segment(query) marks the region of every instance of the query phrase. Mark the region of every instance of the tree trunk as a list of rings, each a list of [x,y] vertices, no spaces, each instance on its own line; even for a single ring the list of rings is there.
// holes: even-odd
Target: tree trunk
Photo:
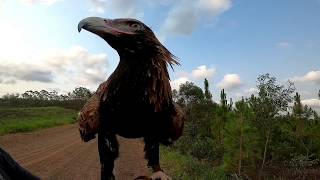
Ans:
[[[270,130],[268,130],[266,136],[266,140],[264,148],[263,162],[262,163],[259,175],[259,179],[261,179],[261,174],[263,171],[266,159],[267,149],[270,137]]]
[[[243,137],[243,117],[241,112],[240,119],[240,136],[239,151],[239,157],[238,172],[239,176],[241,176],[241,172],[242,160],[242,153]]]
[[[219,126],[219,141],[222,146],[222,121]]]

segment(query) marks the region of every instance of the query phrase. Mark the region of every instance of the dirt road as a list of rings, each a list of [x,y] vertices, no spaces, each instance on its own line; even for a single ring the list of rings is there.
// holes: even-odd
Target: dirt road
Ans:
[[[22,133],[0,136],[0,146],[8,152],[24,167],[34,174],[38,176],[42,179],[74,179],[78,180],[82,179],[87,180],[95,180],[100,178],[100,170],[96,139],[88,143],[81,142],[78,131],[77,125],[67,125],[38,131],[31,133]],[[117,159],[114,172],[117,179],[122,180],[131,180],[140,175],[147,175],[148,171],[144,158],[142,141],[138,139],[130,140],[122,138],[118,138],[120,145],[120,157]]]

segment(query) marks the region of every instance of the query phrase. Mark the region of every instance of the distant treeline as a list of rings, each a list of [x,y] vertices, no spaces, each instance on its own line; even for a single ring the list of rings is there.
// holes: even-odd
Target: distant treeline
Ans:
[[[176,144],[174,148],[186,155],[194,157],[198,159],[202,162],[207,162],[212,165],[212,169],[224,171],[228,179],[320,179],[320,119],[316,111],[307,106],[302,105],[299,93],[295,91],[294,84],[290,82],[283,85],[278,85],[275,77],[266,74],[258,77],[257,82],[257,93],[234,103],[227,96],[224,90],[221,91],[219,104],[212,101],[212,96],[209,90],[209,84],[206,79],[204,83],[204,93],[201,88],[190,82],[181,85],[179,90],[174,92],[174,100],[186,108],[187,118],[185,125],[184,134]]]
[[[73,91],[66,94],[63,94],[59,95],[57,91],[48,91],[44,90],[38,91],[34,91],[30,90],[25,92],[21,94],[16,93],[14,94],[9,94],[3,95],[0,99],[0,107],[35,107],[58,106],[73,109],[80,110],[82,106],[83,106],[87,99],[91,97],[93,93],[89,89],[82,87],[78,87],[73,90]]]

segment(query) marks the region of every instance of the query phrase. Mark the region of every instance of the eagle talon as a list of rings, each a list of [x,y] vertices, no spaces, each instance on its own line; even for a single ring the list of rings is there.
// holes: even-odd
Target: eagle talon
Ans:
[[[162,171],[158,171],[156,172],[155,172],[150,176],[149,177],[150,180],[172,180],[172,178],[167,175]]]

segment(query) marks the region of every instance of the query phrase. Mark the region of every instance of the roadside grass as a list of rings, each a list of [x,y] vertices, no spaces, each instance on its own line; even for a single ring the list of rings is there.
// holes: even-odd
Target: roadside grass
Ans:
[[[47,128],[60,125],[68,124],[76,122],[77,111],[72,109],[67,109],[59,107],[34,107],[30,108],[0,108],[0,135],[9,134],[9,133],[26,132],[33,131],[38,129]]]
[[[161,155],[160,155],[162,166],[172,177],[172,179],[183,180],[223,180],[228,179],[225,173],[222,169],[223,168],[214,168],[211,166],[206,162],[202,162],[191,156],[184,155],[175,150],[171,148],[162,146],[161,149]]]

